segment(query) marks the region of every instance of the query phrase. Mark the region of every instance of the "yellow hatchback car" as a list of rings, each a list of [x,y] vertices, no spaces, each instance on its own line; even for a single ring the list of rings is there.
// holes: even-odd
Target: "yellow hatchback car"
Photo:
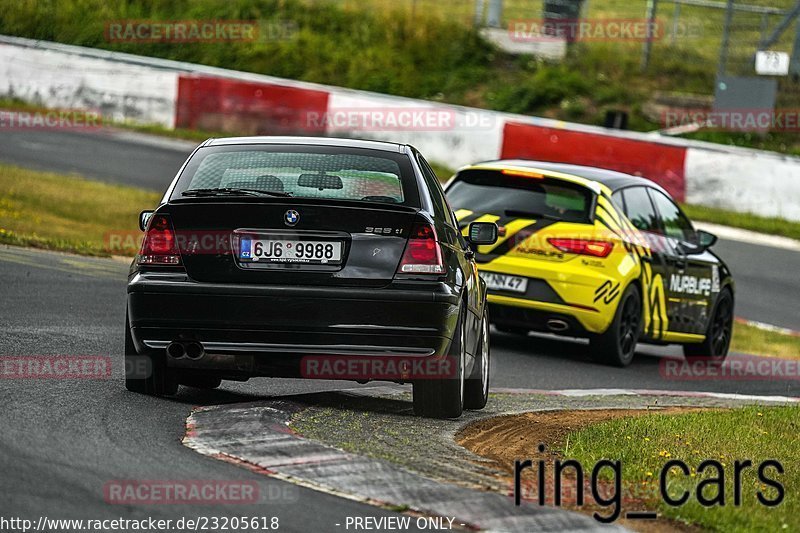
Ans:
[[[444,189],[463,232],[471,222],[495,222],[501,228],[498,243],[476,248],[477,265],[487,284],[490,320],[501,331],[516,333],[535,331],[589,338],[592,355],[600,361],[621,367],[630,364],[638,342],[682,344],[687,358],[707,357],[719,360],[726,358],[731,340],[734,304],[734,284],[728,268],[710,249],[717,237],[704,231],[698,231],[664,189],[644,178],[592,167],[521,160],[504,160],[477,164],[460,169]]]

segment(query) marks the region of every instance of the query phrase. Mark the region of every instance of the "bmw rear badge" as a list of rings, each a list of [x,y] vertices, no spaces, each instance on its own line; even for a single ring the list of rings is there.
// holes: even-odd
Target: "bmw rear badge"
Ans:
[[[284,219],[285,223],[289,226],[295,226],[299,222],[300,216],[298,212],[294,210],[289,210],[284,214]]]

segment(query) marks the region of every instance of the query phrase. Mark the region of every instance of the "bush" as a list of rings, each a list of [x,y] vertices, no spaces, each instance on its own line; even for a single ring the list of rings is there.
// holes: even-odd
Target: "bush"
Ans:
[[[589,82],[580,72],[574,71],[563,65],[544,65],[537,68],[533,74],[523,79],[519,83],[502,86],[490,97],[491,104],[494,109],[518,113],[532,113],[553,105],[560,105],[565,98],[587,95],[590,90]]]

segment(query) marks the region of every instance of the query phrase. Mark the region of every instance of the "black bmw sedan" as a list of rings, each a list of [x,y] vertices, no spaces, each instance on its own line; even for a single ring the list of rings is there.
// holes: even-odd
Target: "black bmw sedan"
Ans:
[[[213,389],[224,379],[241,381],[258,376],[413,382],[414,413],[434,417],[459,417],[463,409],[480,409],[487,403],[489,374],[489,341],[485,283],[479,277],[474,260],[474,245],[495,243],[498,229],[494,223],[472,223],[468,238],[463,237],[434,172],[416,148],[392,143],[324,138],[252,137],[207,140],[195,149],[172,182],[156,210],[143,212],[139,220],[145,239],[130,269],[127,303],[125,358],[127,390],[154,395],[176,394],[179,385]]]

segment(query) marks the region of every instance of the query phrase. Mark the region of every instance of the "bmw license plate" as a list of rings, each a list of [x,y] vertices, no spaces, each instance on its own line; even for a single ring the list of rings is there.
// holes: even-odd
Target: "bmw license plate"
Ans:
[[[516,276],[511,276],[486,272],[482,272],[481,276],[486,282],[488,288],[492,290],[501,290],[522,293],[526,293],[528,281],[527,278]]]
[[[269,239],[257,239],[245,237],[241,240],[239,260],[245,262],[284,263],[320,264],[340,264],[342,260],[342,250],[343,246],[341,241],[325,241]]]

